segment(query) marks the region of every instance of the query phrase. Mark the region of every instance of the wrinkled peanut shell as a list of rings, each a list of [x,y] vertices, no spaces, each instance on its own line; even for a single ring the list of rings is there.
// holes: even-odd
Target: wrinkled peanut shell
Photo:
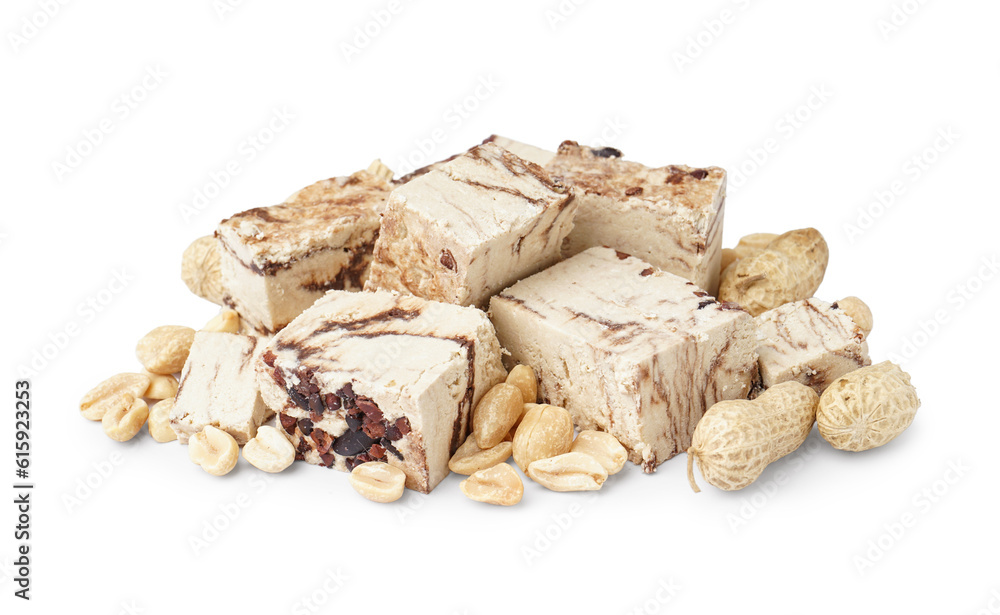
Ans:
[[[739,259],[737,252],[733,249],[729,248],[723,248],[721,253],[720,272],[724,272],[729,266]]]
[[[813,389],[798,382],[790,381],[770,387],[754,400],[725,400],[713,404],[697,423],[688,452],[688,478],[693,491],[700,492],[694,473],[695,460],[706,481],[718,488],[729,491],[742,489],[754,482],[769,464],[795,451],[807,438],[815,421],[819,397]]]
[[[773,233],[754,233],[741,237],[734,249],[736,260],[753,256],[767,248],[780,235]]]
[[[722,273],[719,294],[720,301],[737,303],[754,316],[789,302],[810,298],[814,295],[824,277],[829,258],[829,247],[817,229],[807,228],[790,231],[774,239],[762,250],[750,256],[737,260]]]
[[[889,360],[878,364],[858,369],[836,380],[825,390],[819,400],[816,418],[821,436],[835,448],[848,451],[859,452],[882,446],[893,440],[910,426],[920,405],[920,401],[907,373]]]
[[[222,305],[226,294],[222,276],[218,241],[215,237],[210,235],[195,240],[184,252],[182,258],[182,279],[193,293],[218,305]]]

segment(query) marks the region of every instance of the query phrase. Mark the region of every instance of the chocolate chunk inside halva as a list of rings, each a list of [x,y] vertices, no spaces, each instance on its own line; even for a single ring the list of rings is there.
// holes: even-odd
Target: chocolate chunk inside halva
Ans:
[[[450,305],[385,291],[360,293],[333,290],[277,334],[257,364],[258,377],[265,402],[279,415],[280,424],[296,446],[298,457],[310,463],[347,471],[364,462],[381,460],[405,471],[409,488],[428,493],[448,474],[448,459],[468,434],[471,411],[481,395],[505,377],[494,329],[484,313],[476,309]]]

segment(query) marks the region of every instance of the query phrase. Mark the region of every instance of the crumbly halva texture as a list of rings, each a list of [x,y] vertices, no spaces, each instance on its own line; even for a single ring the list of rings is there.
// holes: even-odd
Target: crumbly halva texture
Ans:
[[[386,289],[409,293],[423,298],[461,305],[485,306],[491,296],[517,280],[548,267],[559,260],[561,243],[572,228],[576,205],[571,191],[551,178],[541,167],[519,158],[492,142],[472,149],[439,169],[429,172],[394,190],[387,203],[366,289]]]
[[[365,462],[384,461],[405,471],[408,488],[427,493],[448,474],[448,460],[468,435],[472,409],[482,395],[505,378],[500,349],[493,327],[482,311],[385,291],[357,293],[333,290],[277,334],[257,365],[263,400],[278,414],[281,427],[294,443],[300,460],[348,471]]]
[[[509,138],[494,134],[484,139],[480,145],[491,143],[495,144],[517,156],[523,159],[543,167],[555,158],[556,153],[528,144],[516,141]],[[431,171],[440,169],[463,154],[463,152],[414,170],[395,181],[399,186]]]
[[[578,428],[610,432],[629,450],[629,459],[651,473],[657,465],[689,447],[694,427],[705,411],[717,401],[746,398],[758,375],[754,319],[736,305],[720,303],[686,280],[619,251],[607,248],[591,248],[501,292],[491,301],[490,315],[502,344],[514,361],[532,366],[538,372],[540,396],[547,403],[567,408]]]
[[[258,427],[273,414],[262,401],[257,384],[255,366],[266,341],[256,337],[229,333],[200,331],[196,333],[189,357],[183,371],[175,402],[170,412],[170,423],[181,443],[187,443],[189,438],[210,425],[229,433],[242,445],[255,436]]]
[[[726,183],[726,171],[717,167],[699,168],[677,165],[655,168],[621,159],[622,153],[613,148],[592,149],[567,140],[559,147],[558,155],[545,166],[554,178],[575,188],[579,204],[574,227],[564,247],[564,256],[569,257],[593,246],[608,246],[623,251],[688,280],[715,296],[718,290]]]
[[[813,388],[819,395],[837,378],[871,363],[864,331],[836,304],[831,304],[815,298],[789,303],[765,312],[756,318],[760,372],[763,385],[766,389],[782,382],[795,381]]]
[[[556,157],[556,153],[528,144],[520,142],[495,134],[485,139],[483,143],[493,143],[523,159],[543,167],[548,164]]]
[[[366,279],[380,225],[379,215],[392,188],[388,179],[366,171],[361,171],[350,176],[323,180],[296,192],[284,204],[248,210],[223,221],[217,229],[226,304],[235,309],[257,330],[268,333],[279,330],[329,290],[361,290]]]

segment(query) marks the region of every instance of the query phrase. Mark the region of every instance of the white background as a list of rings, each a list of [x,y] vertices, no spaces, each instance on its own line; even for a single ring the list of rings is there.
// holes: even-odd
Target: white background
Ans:
[[[41,1],[7,0],[3,9],[0,257],[4,263],[2,470],[0,610],[91,613],[266,612],[492,613],[507,612],[845,613],[850,612],[975,613],[1000,611],[997,505],[997,307],[1000,284],[983,260],[997,262],[998,58],[995,31],[1000,9],[995,2],[726,0],[707,2],[412,2],[243,2],[220,13],[221,2],[66,2],[46,18]],[[885,448],[858,455],[834,451],[814,434],[804,450],[770,467],[756,484],[741,492],[690,492],[681,455],[647,477],[631,466],[596,495],[556,494],[527,483],[522,504],[504,510],[466,500],[452,475],[428,497],[408,493],[397,505],[375,505],[354,494],[343,474],[300,464],[270,480],[245,463],[221,480],[201,472],[177,443],[158,445],[145,433],[126,445],[113,442],[77,412],[78,397],[110,374],[137,369],[133,348],[138,338],[157,324],[203,325],[217,310],[187,291],[178,274],[185,246],[232,212],[275,203],[311,181],[364,168],[377,156],[399,172],[407,158],[434,160],[464,149],[495,132],[551,149],[564,139],[612,145],[645,164],[720,165],[731,171],[725,245],[746,233],[816,226],[827,236],[833,254],[820,297],[862,296],[875,311],[872,358],[899,357],[924,401],[912,428]],[[32,603],[13,599],[12,419],[15,376],[34,360]]]

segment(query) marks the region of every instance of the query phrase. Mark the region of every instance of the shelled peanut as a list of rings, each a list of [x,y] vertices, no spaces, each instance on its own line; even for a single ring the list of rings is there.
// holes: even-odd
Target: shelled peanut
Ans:
[[[510,506],[519,503],[523,496],[523,483],[517,473],[509,464],[500,463],[494,466],[476,471],[460,483],[460,489],[467,497],[476,501],[495,505]]]
[[[545,459],[569,452],[572,446],[574,431],[573,421],[568,411],[563,408],[544,404],[537,404],[528,409],[516,431],[513,442],[512,453],[516,464],[525,472],[533,461]]]
[[[349,481],[351,485],[360,495],[374,502],[383,503],[389,503],[397,500],[402,496],[405,486],[406,474],[400,469],[383,462],[373,461],[361,464],[354,468],[349,476]]]
[[[210,425],[189,439],[188,448],[189,457],[193,463],[201,467],[210,474],[217,476],[223,476],[233,470],[237,463],[240,450],[235,438],[229,433]]]
[[[449,462],[449,469],[453,472],[465,475],[471,475],[477,472],[497,465],[506,461],[512,455],[512,441],[503,441],[493,447],[486,449],[479,448],[474,434],[471,434],[455,453]]]
[[[129,393],[123,393],[118,395],[114,402],[102,418],[102,425],[105,432],[110,438],[120,442],[128,441],[136,436],[148,419],[149,413],[149,407],[145,401]]]
[[[503,462],[513,456],[516,465],[534,481],[553,491],[579,491],[599,489],[609,476],[620,471],[628,457],[625,448],[610,434],[584,429],[574,441],[574,427],[572,418],[566,408],[536,403],[538,387],[537,377],[529,365],[517,365],[510,373],[505,383],[496,386],[485,396],[476,409],[473,422],[474,430],[449,461],[451,471],[471,476],[460,484],[464,494],[474,500],[507,505],[520,501],[523,491],[523,485],[513,468]],[[512,441],[497,441],[501,426],[508,425],[516,415],[516,421],[509,431],[513,434]],[[516,413],[513,408],[514,393],[507,386],[520,391],[521,409]],[[481,448],[484,443],[492,446]]]
[[[145,369],[140,373],[121,373],[105,380],[88,392],[80,402],[81,414],[88,419],[102,422],[105,433],[114,440],[123,441],[133,439],[148,421],[150,435],[158,442],[176,441],[176,436],[169,424],[169,416],[179,385],[175,374],[182,370],[193,342],[194,330],[184,326],[160,326],[147,333],[137,344],[136,354]]]
[[[242,455],[252,466],[269,473],[276,473],[285,470],[293,463],[295,455],[294,447],[281,431],[271,426],[265,425],[258,428],[256,435],[244,445]]]
[[[147,371],[146,374],[150,380],[150,385],[142,396],[154,400],[163,400],[175,397],[177,393],[179,384],[177,379],[173,375],[167,374],[155,374]]]
[[[578,434],[571,447],[571,452],[577,452],[586,454],[592,457],[600,463],[609,476],[621,472],[627,460],[627,451],[614,436],[608,433],[592,430],[584,430]]]
[[[171,325],[155,327],[138,342],[136,349],[136,354],[140,362],[146,370],[155,374],[173,374],[181,371],[187,359],[194,340],[195,330],[188,327]]]
[[[506,380],[506,384],[516,386],[522,394],[522,402],[526,404],[536,402],[538,393],[538,383],[537,378],[532,368],[526,365],[517,365],[509,373]]]
[[[217,315],[207,322],[202,331],[216,332],[237,333],[240,331],[241,320],[237,311],[230,309],[224,309]]]
[[[473,434],[479,449],[489,449],[502,442],[520,416],[523,405],[521,390],[515,386],[504,382],[496,385],[483,396],[474,410],[473,417]]]
[[[551,457],[534,461],[528,466],[527,474],[534,481],[553,491],[591,491],[600,489],[608,477],[608,473],[599,461],[591,456],[580,452],[569,452]]]
[[[174,398],[169,398],[158,402],[151,408],[148,420],[148,429],[151,436],[155,441],[162,443],[174,441],[178,439],[176,433],[170,425],[170,413],[174,405]]]
[[[136,398],[142,397],[150,386],[151,381],[149,375],[137,373],[121,373],[106,379],[91,390],[81,399],[80,406],[81,414],[89,420],[100,421],[108,410],[119,405],[119,395],[129,394]]]

